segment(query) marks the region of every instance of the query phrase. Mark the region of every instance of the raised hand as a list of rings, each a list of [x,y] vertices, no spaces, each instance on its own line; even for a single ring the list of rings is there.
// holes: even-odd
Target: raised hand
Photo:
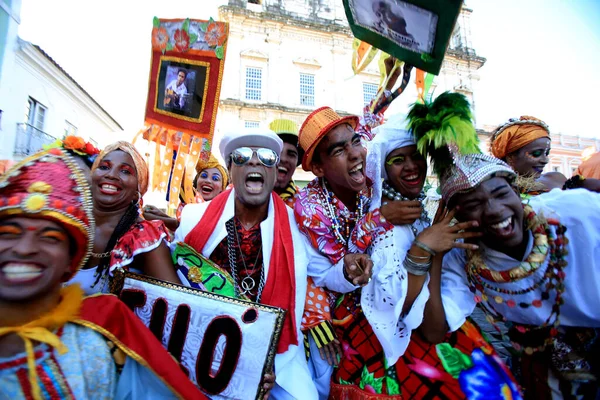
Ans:
[[[481,232],[472,231],[468,231],[468,229],[479,227],[476,221],[463,222],[453,225],[449,225],[455,214],[455,209],[446,213],[444,217],[439,222],[424,230],[417,236],[416,240],[424,244],[437,253],[443,253],[455,248],[459,248],[475,250],[479,247],[474,244],[462,242],[456,240],[474,238],[483,236]],[[442,211],[436,215],[436,219],[444,212]]]
[[[417,218],[419,218],[422,212],[422,207],[420,201],[403,201],[399,200],[397,201],[389,201],[383,203],[380,209],[381,215],[389,222],[394,225],[398,225],[413,224]]]

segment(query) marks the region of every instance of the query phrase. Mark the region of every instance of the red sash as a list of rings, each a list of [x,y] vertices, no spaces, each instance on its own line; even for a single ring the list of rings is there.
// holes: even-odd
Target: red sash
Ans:
[[[284,353],[290,345],[298,345],[298,340],[296,332],[295,311],[295,298],[296,294],[295,279],[295,270],[293,248],[293,242],[286,205],[274,192],[271,197],[274,207],[274,237],[268,274],[261,298],[261,303],[287,310],[277,350],[279,354]],[[208,240],[216,227],[231,193],[231,189],[220,194],[211,201],[198,224],[189,232],[185,239],[185,243],[189,245],[201,254]]]

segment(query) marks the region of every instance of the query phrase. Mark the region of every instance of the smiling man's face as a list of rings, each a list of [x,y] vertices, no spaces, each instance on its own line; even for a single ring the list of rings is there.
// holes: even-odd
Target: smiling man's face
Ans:
[[[347,124],[342,124],[330,130],[317,147],[314,152],[318,155],[317,161],[313,161],[313,173],[318,177],[325,177],[333,192],[338,196],[342,193],[350,191],[351,192],[357,193],[366,188],[367,184],[365,170],[366,150],[362,143],[359,135]]]
[[[477,221],[483,234],[481,240],[489,247],[505,253],[509,252],[513,248],[519,246],[523,243],[524,233],[523,220],[524,216],[523,207],[519,196],[504,177],[495,177],[481,183],[475,190],[466,193],[458,194],[451,201],[460,207],[455,216],[460,221]]]
[[[277,168],[277,180],[274,188],[280,189],[284,189],[287,187],[291,180],[297,165],[298,159],[298,152],[297,147],[289,143],[284,142],[282,152],[280,158],[279,164]]]

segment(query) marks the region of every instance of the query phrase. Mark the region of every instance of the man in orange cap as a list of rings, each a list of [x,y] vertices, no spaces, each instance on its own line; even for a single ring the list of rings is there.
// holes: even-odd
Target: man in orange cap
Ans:
[[[296,219],[301,231],[307,236],[314,247],[331,261],[331,269],[339,268],[340,260],[351,253],[358,256],[354,269],[362,274],[362,284],[368,283],[371,278],[372,261],[365,253],[373,238],[390,227],[378,211],[368,212],[371,196],[372,182],[366,178],[366,151],[362,143],[362,136],[355,131],[359,123],[359,118],[355,116],[341,117],[330,107],[322,107],[310,114],[302,126],[299,137],[300,144],[305,151],[302,164],[304,170],[313,172],[317,177],[308,186],[298,193],[294,207]],[[313,356],[313,363],[317,368],[317,385],[319,389],[330,383],[331,369],[327,369],[317,363],[317,359]],[[318,275],[312,277],[316,286],[328,287],[327,282]],[[354,294],[360,286],[352,284],[350,280],[346,293]],[[329,271],[321,271],[324,276]],[[337,331],[345,327],[335,327]]]

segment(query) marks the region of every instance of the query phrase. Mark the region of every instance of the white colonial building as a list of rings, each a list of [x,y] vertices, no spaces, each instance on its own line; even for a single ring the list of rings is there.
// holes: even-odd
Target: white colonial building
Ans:
[[[353,36],[348,24],[341,0],[323,0],[318,2],[306,0],[231,0],[219,8],[219,19],[230,23],[230,31],[220,105],[213,147],[217,145],[223,132],[241,127],[267,127],[272,119],[287,118],[301,124],[310,112],[321,106],[330,106],[341,114],[359,114],[375,94],[379,85],[380,75],[376,60],[361,74],[354,75],[351,66]],[[486,62],[485,58],[478,56],[470,43],[470,8],[463,8],[441,71],[431,87],[437,94],[449,89],[463,92],[476,105],[474,94],[479,77],[476,71]],[[406,91],[394,103],[386,114],[404,113],[417,98],[413,72],[413,80]],[[298,170],[295,179],[303,181],[311,179],[311,175]]]
[[[116,133],[123,130],[120,124],[103,108],[54,60],[38,46],[20,39],[17,35],[18,19],[20,0],[13,0],[0,9],[1,18],[8,16],[8,29],[0,37],[1,46],[0,83],[0,159],[9,161],[18,160],[41,149],[44,144],[50,143],[66,134],[75,134],[91,140],[99,146],[103,146],[117,139]]]
[[[217,148],[220,137],[226,131],[243,127],[267,127],[272,119],[287,118],[301,124],[309,113],[320,106],[330,106],[341,114],[359,114],[376,93],[380,80],[378,67],[375,61],[363,72],[354,76],[351,66],[353,36],[349,28],[341,0],[220,0],[225,4],[219,7],[219,19],[230,23],[230,32],[220,104],[213,149]],[[470,19],[474,11],[463,5],[440,74],[435,79],[430,93],[434,95],[450,90],[464,93],[471,102],[476,114],[477,98],[478,71],[487,61],[473,49]],[[600,140],[576,137],[552,132],[553,151],[546,171],[558,171],[569,177],[580,163],[582,150],[592,147],[600,151]],[[408,107],[418,99],[413,78],[407,89],[392,105],[385,114],[407,113]],[[486,121],[476,121],[482,144],[482,150],[487,151],[489,137],[495,126],[482,125]],[[311,179],[313,175],[305,173],[299,167],[294,178],[301,183]]]

